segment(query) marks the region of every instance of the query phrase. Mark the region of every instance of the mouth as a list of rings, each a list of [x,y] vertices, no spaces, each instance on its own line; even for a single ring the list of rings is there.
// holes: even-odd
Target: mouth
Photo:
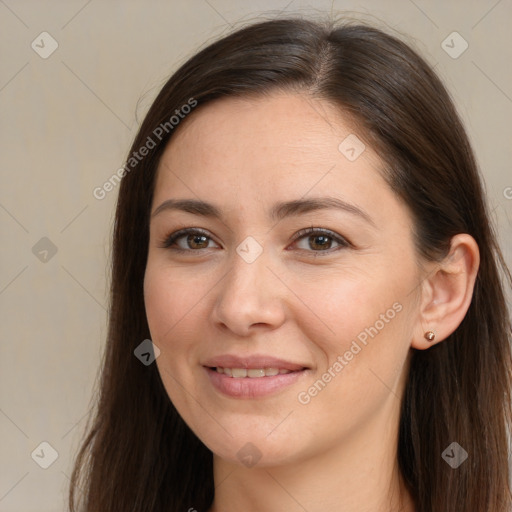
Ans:
[[[237,399],[260,399],[278,394],[291,386],[311,373],[311,369],[303,365],[268,356],[254,356],[246,358],[230,355],[226,355],[209,360],[203,364],[203,368],[206,372],[208,379],[214,390],[222,396]]]
[[[210,370],[215,371],[220,374],[222,374],[232,378],[254,378],[273,377],[277,375],[283,375],[307,369],[303,368],[299,370],[291,370],[284,368],[234,368],[222,367],[209,367]]]

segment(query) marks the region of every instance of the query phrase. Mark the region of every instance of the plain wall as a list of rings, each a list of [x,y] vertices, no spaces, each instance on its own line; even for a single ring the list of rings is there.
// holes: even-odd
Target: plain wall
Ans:
[[[512,78],[511,1],[380,0],[370,1],[235,0],[113,1],[0,1],[0,121],[2,186],[0,192],[1,263],[0,298],[2,337],[0,359],[0,431],[1,435],[0,508],[4,512],[64,511],[73,460],[81,441],[106,335],[110,240],[117,187],[100,201],[92,193],[123,165],[140,120],[167,77],[202,45],[231,30],[231,24],[277,14],[336,14],[346,10],[352,16],[373,20],[382,27],[400,31],[433,64],[447,85],[464,120],[485,179],[488,196],[508,264],[512,265],[512,195],[511,150]],[[455,30],[470,46],[457,58],[451,57],[440,45]],[[58,458],[45,470],[32,459],[50,461],[51,450],[40,442],[48,442],[58,453]],[[53,42],[41,32],[48,32],[59,46],[49,57],[43,58]]]

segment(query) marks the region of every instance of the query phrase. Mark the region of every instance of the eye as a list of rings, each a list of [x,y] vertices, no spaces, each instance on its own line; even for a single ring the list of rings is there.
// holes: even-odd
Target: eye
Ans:
[[[189,228],[180,230],[165,237],[160,246],[162,248],[169,248],[178,252],[189,252],[208,248],[208,241],[211,239],[207,232],[197,228]],[[185,247],[180,246],[176,247],[171,247],[182,238],[185,238]]]
[[[307,246],[316,250],[300,249],[305,251],[315,253],[326,252],[330,254],[343,248],[354,247],[350,242],[340,235],[327,229],[310,227],[300,231],[295,235],[294,240],[295,244],[302,239],[305,239]],[[203,249],[208,249],[209,242],[212,240],[207,231],[197,228],[186,228],[170,234],[163,239],[159,247],[163,248],[167,248],[177,252],[197,252]],[[340,246],[332,250],[330,249],[333,241]],[[183,238],[185,246],[177,244]]]
[[[306,243],[306,246],[310,248],[316,248],[319,250],[309,251],[305,249],[308,252],[318,253],[314,257],[321,255],[320,252],[331,254],[336,251],[345,248],[352,247],[351,243],[343,237],[327,229],[310,227],[299,231],[294,238],[295,241],[299,241],[303,238]],[[332,240],[340,246],[332,250],[331,250]]]

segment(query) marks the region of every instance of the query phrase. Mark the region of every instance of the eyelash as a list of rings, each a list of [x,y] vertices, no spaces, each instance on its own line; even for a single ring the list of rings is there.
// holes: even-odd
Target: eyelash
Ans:
[[[322,235],[332,239],[336,242],[341,246],[331,250],[308,251],[303,249],[302,251],[314,253],[315,257],[333,253],[346,248],[353,247],[353,244],[343,237],[327,229],[310,227],[299,231],[294,237],[293,242],[295,242],[308,235]],[[208,249],[184,249],[173,247],[171,246],[179,239],[187,235],[200,235],[212,240],[207,232],[199,228],[186,228],[167,235],[161,242],[160,248],[164,248],[172,250],[179,253],[194,252],[199,252]]]

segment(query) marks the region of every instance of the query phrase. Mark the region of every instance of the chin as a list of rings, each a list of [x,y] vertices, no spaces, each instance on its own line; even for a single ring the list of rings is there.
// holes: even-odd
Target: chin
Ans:
[[[249,428],[243,429],[244,425],[239,425],[237,429],[229,429],[229,434],[223,430],[221,437],[209,434],[196,433],[201,441],[218,457],[233,464],[248,468],[255,467],[261,468],[277,466],[294,463],[306,455],[307,448],[304,444],[306,440],[301,436],[301,446],[296,445],[292,440],[294,436],[288,436],[284,431],[280,435],[268,428],[262,429]],[[246,423],[250,424],[250,417]]]

